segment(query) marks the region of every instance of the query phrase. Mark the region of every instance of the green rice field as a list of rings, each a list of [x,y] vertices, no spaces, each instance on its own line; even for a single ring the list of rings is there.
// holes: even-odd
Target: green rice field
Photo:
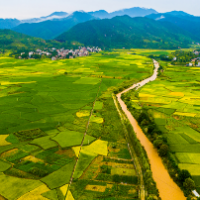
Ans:
[[[18,60],[0,56],[0,156],[0,200],[27,200],[35,198],[43,200],[48,199],[52,200],[70,199],[97,199],[106,197],[109,193],[115,195],[115,199],[138,199],[138,181],[136,172],[124,138],[122,125],[112,98],[112,93],[117,87],[121,87],[125,84],[131,84],[150,76],[154,67],[151,59],[141,55],[134,55],[131,51],[104,52],[87,57],[82,57],[74,59],[52,61],[48,59],[36,60]],[[192,139],[196,139],[198,133],[194,132]],[[120,177],[120,184],[116,182],[116,176]],[[126,159],[121,164],[117,159]],[[68,189],[71,177],[74,180]]]

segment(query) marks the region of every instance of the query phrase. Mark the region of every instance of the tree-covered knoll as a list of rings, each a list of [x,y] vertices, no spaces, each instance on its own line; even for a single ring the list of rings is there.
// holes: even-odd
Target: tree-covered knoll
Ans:
[[[9,51],[16,52],[27,51],[36,50],[37,48],[41,48],[41,49],[53,47],[60,48],[64,47],[67,48],[71,48],[79,46],[79,44],[77,43],[73,43],[64,42],[66,43],[61,43],[57,41],[52,40],[46,41],[44,39],[32,37],[19,33],[15,32],[11,30],[5,30],[0,30],[0,51],[3,52],[6,50],[11,50]]]

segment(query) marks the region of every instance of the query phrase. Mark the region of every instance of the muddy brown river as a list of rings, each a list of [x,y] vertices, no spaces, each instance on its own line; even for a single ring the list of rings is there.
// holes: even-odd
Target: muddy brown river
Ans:
[[[157,78],[159,63],[154,60],[154,65],[155,67],[154,72],[152,76],[134,85],[120,93],[117,96],[118,101],[122,108],[122,109],[128,118],[140,142],[146,151],[148,156],[151,167],[153,178],[155,181],[160,194],[161,199],[164,200],[186,200],[186,198],[181,190],[172,179],[169,175],[167,170],[164,165],[161,159],[153,145],[148,139],[140,127],[135,119],[127,108],[126,104],[122,101],[121,96],[123,94],[127,92],[132,89],[141,87],[148,83],[148,82],[153,81]]]

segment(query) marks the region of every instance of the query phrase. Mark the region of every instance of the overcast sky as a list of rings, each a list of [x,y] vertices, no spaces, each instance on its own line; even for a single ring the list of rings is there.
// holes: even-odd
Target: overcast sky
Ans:
[[[13,18],[24,19],[28,18],[39,17],[48,15],[53,12],[57,11],[61,11],[70,12],[77,10],[92,11],[103,9],[110,12],[121,9],[135,7],[139,7],[152,8],[160,12],[165,12],[175,10],[181,10],[194,15],[200,16],[200,0],[0,0],[0,18]]]

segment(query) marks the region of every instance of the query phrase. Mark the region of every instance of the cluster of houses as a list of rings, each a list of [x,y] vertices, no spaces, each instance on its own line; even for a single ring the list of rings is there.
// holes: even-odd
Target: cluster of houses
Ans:
[[[88,56],[90,52],[97,53],[103,50],[100,49],[102,48],[94,47],[79,47],[78,49],[72,50],[62,48],[60,49],[53,48],[49,49],[47,49],[43,51],[39,49],[38,48],[35,52],[33,51],[28,52],[28,55],[27,55],[29,59],[34,58],[37,56],[42,56],[44,55],[52,59],[52,60],[63,59],[67,58],[72,59],[78,57]],[[19,55],[19,59],[23,58],[23,55],[26,53],[25,52],[22,52],[20,57]]]
[[[195,44],[196,45],[200,45],[200,43],[198,42],[194,43],[196,42],[192,42],[193,46]]]
[[[186,66],[191,67],[193,66],[200,67],[200,57],[197,57],[190,60],[192,61],[188,63],[187,62]],[[195,51],[197,50],[193,51],[193,53],[195,56],[199,56],[200,55],[200,51]]]
[[[91,47],[81,47],[78,49],[72,50],[72,49],[70,50],[62,48],[63,49],[57,49],[53,48],[54,51],[57,51],[57,54],[56,56],[52,57],[52,60],[61,59],[67,58],[72,59],[76,57],[79,57],[88,56],[90,52],[97,53],[103,50],[100,49],[102,48],[95,47],[89,48]]]

